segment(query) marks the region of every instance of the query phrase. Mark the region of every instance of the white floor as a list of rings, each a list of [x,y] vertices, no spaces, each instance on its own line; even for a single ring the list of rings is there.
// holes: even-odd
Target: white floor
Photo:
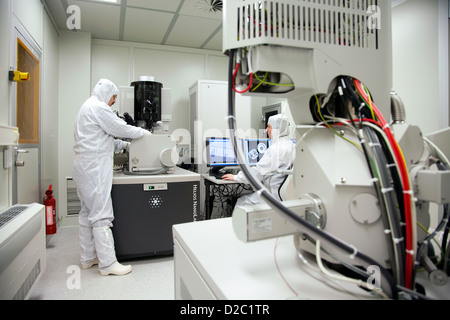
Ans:
[[[72,226],[65,226],[58,229],[57,233],[49,242],[47,248],[47,264],[45,272],[30,296],[30,300],[174,300],[174,264],[172,256],[131,260],[123,263],[132,265],[133,270],[130,274],[123,276],[100,276],[97,265],[85,271],[79,267],[79,250],[78,227]]]

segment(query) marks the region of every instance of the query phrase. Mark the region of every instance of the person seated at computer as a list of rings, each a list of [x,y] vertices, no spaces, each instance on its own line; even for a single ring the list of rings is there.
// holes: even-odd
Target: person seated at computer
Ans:
[[[266,188],[270,191],[273,196],[279,200],[278,190],[280,186],[284,181],[287,175],[281,172],[291,169],[295,158],[295,145],[289,136],[289,120],[280,113],[269,118],[266,130],[271,141],[271,145],[266,151],[264,155],[255,166],[251,168],[253,175],[259,179]],[[263,201],[256,192],[241,196],[235,204],[241,206],[262,203]],[[242,171],[236,175],[230,174],[226,174],[221,178],[224,180],[236,181],[240,183],[250,183]]]

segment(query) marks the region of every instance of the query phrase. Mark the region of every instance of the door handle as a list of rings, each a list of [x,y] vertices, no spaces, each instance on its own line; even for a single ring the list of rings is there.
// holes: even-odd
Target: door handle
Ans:
[[[29,153],[29,151],[27,150],[20,149],[16,147],[15,148],[15,166],[18,167],[23,167],[25,165],[25,161],[17,159],[19,154],[22,153]]]
[[[26,163],[22,160],[16,160],[15,162],[15,166],[18,167],[23,167],[25,164]]]
[[[29,151],[27,150],[20,149],[16,147],[15,149],[16,153],[16,155],[17,157],[19,153],[29,153]]]

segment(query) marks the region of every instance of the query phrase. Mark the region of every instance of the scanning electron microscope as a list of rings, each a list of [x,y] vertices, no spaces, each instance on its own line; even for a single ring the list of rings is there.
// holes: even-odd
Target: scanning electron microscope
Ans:
[[[121,155],[122,159],[115,162],[120,169],[115,171],[113,178],[113,184],[111,193],[115,217],[112,230],[114,235],[117,259],[128,259],[158,255],[167,255],[173,252],[172,231],[172,226],[176,224],[195,221],[197,217],[200,179],[200,175],[181,168],[177,166],[178,158],[175,139],[168,133],[167,124],[170,119],[167,115],[170,111],[170,90],[163,90],[163,85],[155,81],[154,77],[145,76],[132,83],[134,114],[124,113],[123,118],[128,124],[149,130],[152,134],[132,140],[126,153]]]
[[[316,276],[349,283],[370,292],[369,298],[407,299],[450,298],[448,278],[450,273],[448,244],[450,188],[450,162],[442,147],[449,144],[449,129],[425,138],[419,127],[406,122],[407,107],[392,90],[391,5],[389,1],[331,0],[316,1],[298,0],[226,0],[224,4],[224,52],[229,58],[229,112],[228,121],[231,134],[235,130],[234,99],[236,94],[286,98],[296,126],[296,153],[294,165],[280,191],[282,201],[277,201],[251,173],[242,157],[236,137],[232,135],[236,155],[253,188],[265,200],[264,204],[234,208],[231,227],[237,238],[249,244],[292,235],[298,264],[326,266],[326,270],[315,268]],[[180,227],[178,240],[188,247]],[[220,292],[216,297],[227,297],[225,284]],[[220,287],[218,282],[206,284],[210,288]]]
[[[141,76],[138,81],[131,82],[131,86],[133,91],[132,97],[133,109],[133,115],[126,112],[123,115],[123,119],[130,125],[136,126],[150,131],[153,135],[147,135],[139,139],[132,140],[126,154],[122,156],[121,164],[124,166],[123,174],[134,175],[149,175],[173,172],[177,164],[179,157],[176,147],[176,141],[168,132],[168,124],[170,120],[171,89],[163,89],[163,84],[156,81],[154,77],[150,76]]]

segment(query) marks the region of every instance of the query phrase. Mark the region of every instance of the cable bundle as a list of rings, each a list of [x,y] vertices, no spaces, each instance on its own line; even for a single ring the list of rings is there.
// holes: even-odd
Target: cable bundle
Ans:
[[[413,276],[415,249],[414,223],[413,222],[414,218],[413,213],[414,208],[412,192],[409,176],[405,160],[402,152],[390,129],[388,124],[379,110],[371,100],[370,95],[358,79],[353,79],[356,89],[366,105],[369,105],[371,111],[373,110],[375,117],[374,121],[383,131],[386,135],[390,148],[393,152],[393,159],[395,162],[395,166],[398,170],[401,181],[401,185],[397,186],[398,190],[402,191],[403,195],[398,195],[398,199],[400,211],[403,211],[400,216],[400,221],[405,224],[405,243],[401,255],[405,255],[404,270],[404,278],[402,282],[400,275],[398,280],[401,284],[403,282],[406,288],[412,289],[413,281]],[[403,236],[393,240],[393,242],[398,241],[404,241],[399,239],[403,239]],[[403,203],[400,198],[403,196]],[[399,273],[402,271],[398,269]]]
[[[415,249],[413,214],[414,206],[408,171],[402,152],[390,129],[389,125],[371,98],[369,91],[359,80],[349,77],[339,77],[336,81],[336,87],[330,95],[321,97],[325,104],[320,107],[319,98],[315,96],[315,104],[311,105],[311,109],[314,119],[322,121],[337,134],[329,122],[341,122],[344,117],[357,131],[374,183],[375,189],[379,198],[386,235],[390,249],[390,256],[394,276],[398,284],[412,290]]]

